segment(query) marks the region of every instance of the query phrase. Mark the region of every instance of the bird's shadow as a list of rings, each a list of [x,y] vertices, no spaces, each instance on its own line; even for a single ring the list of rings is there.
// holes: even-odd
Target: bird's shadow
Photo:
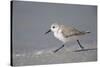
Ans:
[[[87,49],[82,49],[73,51],[73,52],[77,52],[88,51],[93,50],[97,50],[97,48],[89,48]]]

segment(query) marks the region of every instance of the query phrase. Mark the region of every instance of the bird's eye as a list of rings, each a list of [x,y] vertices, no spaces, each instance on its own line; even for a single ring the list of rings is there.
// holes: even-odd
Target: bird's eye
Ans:
[[[55,26],[52,27],[55,28]]]

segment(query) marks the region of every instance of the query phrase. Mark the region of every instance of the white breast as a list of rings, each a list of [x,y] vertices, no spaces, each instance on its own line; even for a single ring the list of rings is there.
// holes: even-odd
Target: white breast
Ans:
[[[65,39],[60,30],[58,32],[54,32],[54,36],[58,39],[64,43],[66,43],[66,37]]]

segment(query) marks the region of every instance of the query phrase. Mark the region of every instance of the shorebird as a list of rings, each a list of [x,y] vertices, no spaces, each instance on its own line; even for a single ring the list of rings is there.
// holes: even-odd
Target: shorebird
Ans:
[[[64,47],[65,43],[73,40],[76,40],[78,44],[82,51],[83,49],[84,51],[84,48],[81,44],[79,40],[79,36],[81,36],[89,33],[91,32],[85,31],[80,31],[73,27],[69,26],[64,26],[62,23],[62,25],[55,23],[53,24],[52,24],[50,28],[45,34],[47,34],[52,31],[54,33],[54,37],[55,37],[61,41],[62,41],[63,45],[58,48],[59,49],[54,50],[55,53],[60,50],[60,49]]]

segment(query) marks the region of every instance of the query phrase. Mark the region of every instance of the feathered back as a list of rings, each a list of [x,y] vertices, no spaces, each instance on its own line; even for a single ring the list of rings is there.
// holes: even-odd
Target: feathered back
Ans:
[[[62,33],[64,36],[65,37],[67,37],[77,35],[82,34],[80,31],[72,27],[66,26],[66,27],[63,25],[61,25]]]

